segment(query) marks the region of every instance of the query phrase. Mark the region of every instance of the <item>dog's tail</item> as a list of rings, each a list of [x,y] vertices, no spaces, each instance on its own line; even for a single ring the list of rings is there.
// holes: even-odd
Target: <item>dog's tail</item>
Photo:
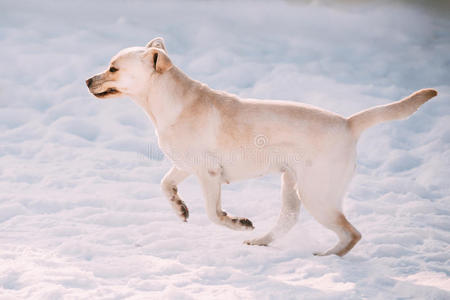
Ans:
[[[373,107],[353,115],[348,118],[348,123],[352,131],[354,136],[358,138],[363,131],[370,127],[382,122],[400,119],[404,119],[408,117],[416,111],[423,104],[433,97],[437,95],[437,91],[433,89],[422,89],[399,101],[384,105]]]

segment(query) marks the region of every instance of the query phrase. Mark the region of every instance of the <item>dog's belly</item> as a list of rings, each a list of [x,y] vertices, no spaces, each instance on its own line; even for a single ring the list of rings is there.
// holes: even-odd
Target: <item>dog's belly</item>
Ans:
[[[266,175],[266,174],[282,172],[285,170],[289,169],[293,170],[301,168],[305,163],[305,153],[290,151],[287,149],[276,149],[266,148],[262,149],[258,148],[252,148],[252,149],[232,151],[220,154],[220,160],[219,160],[223,178],[223,182],[227,183]]]
[[[283,168],[282,166],[274,164],[265,164],[267,165],[255,164],[248,161],[246,162],[242,162],[242,164],[238,165],[231,163],[225,163],[222,167],[222,182],[227,184],[233,182],[249,179],[266,175],[271,173],[275,173],[280,172]]]
[[[248,179],[282,171],[285,169],[298,169],[298,167],[305,163],[304,156],[302,153],[283,151],[285,152],[256,149],[246,150],[240,149],[225,151],[204,151],[192,149],[187,149],[175,151],[162,148],[163,152],[172,162],[176,166],[181,169],[193,174],[198,174],[204,172],[209,172],[212,174],[218,173],[222,178],[222,182],[227,183]]]

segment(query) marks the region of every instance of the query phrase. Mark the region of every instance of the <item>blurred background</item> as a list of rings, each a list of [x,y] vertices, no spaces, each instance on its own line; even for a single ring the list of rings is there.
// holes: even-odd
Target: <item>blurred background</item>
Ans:
[[[450,1],[154,1],[4,1],[0,3],[0,262],[0,295],[22,298],[58,299],[65,296],[113,299],[152,297],[187,299],[212,298],[307,299],[417,298],[442,299],[449,297],[450,185]],[[210,223],[205,216],[200,189],[193,177],[179,187],[191,213],[189,224],[181,224],[159,191],[159,182],[170,165],[158,148],[153,126],[139,107],[126,98],[101,101],[89,94],[84,80],[107,67],[111,57],[123,48],[144,45],[157,35],[163,37],[171,60],[191,77],[219,89],[245,97],[301,101],[347,116],[366,108],[400,99],[421,88],[436,88],[440,93],[408,120],[381,125],[367,131],[360,140],[357,172],[345,202],[345,210],[351,221],[363,233],[363,239],[343,261],[335,257],[313,258],[310,253],[332,246],[336,238],[302,210],[299,223],[286,238],[267,248],[241,246],[243,240],[265,233],[276,221],[280,204],[278,175],[224,186],[224,206],[229,213],[250,218],[256,227],[255,233],[233,232]]]

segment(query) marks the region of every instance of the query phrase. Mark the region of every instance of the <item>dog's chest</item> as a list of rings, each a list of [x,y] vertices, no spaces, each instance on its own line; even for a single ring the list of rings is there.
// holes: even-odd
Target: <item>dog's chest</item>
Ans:
[[[207,154],[210,150],[210,146],[215,143],[214,139],[209,138],[204,132],[195,132],[184,130],[176,130],[175,128],[161,132],[157,132],[159,146],[162,151],[174,164],[183,169],[191,169],[191,170],[200,164],[202,160],[206,159]]]

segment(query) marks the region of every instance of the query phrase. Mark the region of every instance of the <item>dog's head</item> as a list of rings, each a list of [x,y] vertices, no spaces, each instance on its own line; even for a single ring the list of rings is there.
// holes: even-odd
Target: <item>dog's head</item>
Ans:
[[[113,57],[108,67],[105,71],[94,76],[86,80],[89,91],[98,98],[110,98],[125,95],[133,97],[145,93],[149,86],[152,77],[161,75],[173,66],[169,58],[162,38],[155,38],[144,47],[138,47],[126,48]]]

